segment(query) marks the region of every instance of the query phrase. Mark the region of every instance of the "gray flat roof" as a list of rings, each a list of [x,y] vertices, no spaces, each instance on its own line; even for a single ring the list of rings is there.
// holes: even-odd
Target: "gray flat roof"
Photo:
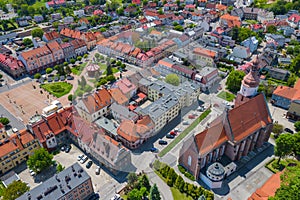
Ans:
[[[114,123],[110,120],[104,117],[101,117],[101,118],[95,121],[96,125],[99,127],[103,128],[107,131],[116,136],[117,136],[117,128]]]
[[[18,200],[28,200],[29,195],[30,196],[32,200],[40,199],[43,200],[54,200],[59,199],[64,196],[78,186],[87,181],[90,177],[84,169],[76,162],[71,166],[67,168],[61,172],[55,175],[36,187],[27,192],[17,199]]]

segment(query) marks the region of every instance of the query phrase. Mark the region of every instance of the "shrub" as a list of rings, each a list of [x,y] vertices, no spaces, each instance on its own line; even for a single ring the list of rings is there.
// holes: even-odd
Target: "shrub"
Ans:
[[[81,55],[80,57],[79,55],[77,58],[78,61],[81,61],[82,59]]]
[[[34,76],[35,79],[40,79],[41,78],[41,74],[40,73],[36,73]]]
[[[10,120],[9,119],[5,117],[1,117],[0,119],[0,123],[1,123],[5,126],[9,124],[10,122]]]
[[[87,58],[88,56],[88,54],[84,54],[84,56],[82,57]]]
[[[68,100],[71,101],[73,100],[73,95],[71,94],[69,95],[68,96]]]
[[[51,68],[47,68],[46,71],[47,74],[49,74],[54,70]]]
[[[72,58],[71,60],[70,58],[70,62],[73,64],[75,64],[76,60]]]
[[[189,172],[185,172],[184,175],[188,178],[193,181],[195,181],[195,177],[190,173]]]
[[[64,62],[63,65],[66,66],[70,63],[67,62]]]

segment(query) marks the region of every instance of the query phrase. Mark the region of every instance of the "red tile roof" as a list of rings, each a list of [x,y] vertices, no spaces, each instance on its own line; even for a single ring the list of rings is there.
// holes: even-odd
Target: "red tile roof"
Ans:
[[[117,88],[111,88],[109,91],[109,92],[112,97],[118,104],[122,105],[128,102],[128,98]]]
[[[215,58],[216,54],[216,52],[206,49],[200,47],[196,47],[198,48],[195,48],[193,52],[196,54],[197,54],[213,58]]]
[[[60,34],[58,32],[54,31],[49,31],[51,32],[46,32],[44,35],[45,38],[49,41],[54,40],[58,38],[60,38]]]
[[[280,188],[281,181],[280,177],[282,173],[283,175],[283,171],[277,173],[272,175],[264,184],[264,185],[255,191],[248,199],[249,200],[268,200],[269,197],[271,197],[275,196],[275,194],[278,188]]]
[[[278,86],[273,93],[275,95],[279,96],[292,100],[299,100],[300,98],[300,80],[298,80],[293,88],[292,87],[284,86]]]
[[[35,49],[24,52],[21,53],[22,56],[25,60],[26,61],[30,59],[36,57],[34,58],[38,58],[46,55],[52,54],[49,48],[45,45],[46,46],[39,47]]]
[[[300,20],[300,15],[296,14],[292,14],[288,19],[288,21],[293,21],[291,22],[298,23]]]
[[[125,94],[125,95],[134,90],[136,90],[136,86],[130,82],[127,78],[122,78],[124,79],[121,79],[114,84],[120,89],[123,94]]]
[[[25,68],[22,62],[16,58],[12,56],[8,55],[0,54],[0,64],[1,64],[8,67],[12,70],[25,69]]]
[[[241,22],[240,18],[236,16],[232,16],[228,14],[225,14],[220,17],[221,20],[225,20],[227,23],[228,27],[232,27],[236,26],[240,27],[241,26]]]

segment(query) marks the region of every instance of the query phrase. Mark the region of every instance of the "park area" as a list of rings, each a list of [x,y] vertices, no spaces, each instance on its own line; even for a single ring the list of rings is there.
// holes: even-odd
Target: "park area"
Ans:
[[[234,94],[224,91],[222,91],[216,96],[230,102],[234,100],[235,96]]]
[[[58,98],[63,96],[67,94],[71,91],[72,87],[73,86],[69,83],[63,82],[56,82],[58,83],[54,83],[42,84],[41,87],[42,88],[51,94]]]

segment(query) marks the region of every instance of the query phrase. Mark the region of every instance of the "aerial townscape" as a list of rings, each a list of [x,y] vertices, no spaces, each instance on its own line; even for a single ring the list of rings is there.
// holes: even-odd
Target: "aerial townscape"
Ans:
[[[300,0],[95,0],[0,0],[0,200],[233,200],[300,200]]]

